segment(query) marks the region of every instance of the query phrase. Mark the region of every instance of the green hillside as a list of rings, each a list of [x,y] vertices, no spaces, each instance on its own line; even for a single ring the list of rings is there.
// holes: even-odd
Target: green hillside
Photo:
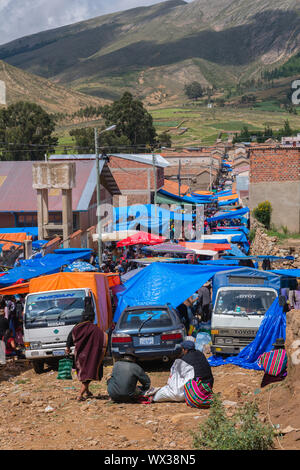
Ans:
[[[195,0],[190,3],[179,0],[172,0],[152,6],[136,8],[123,12],[103,16],[68,26],[25,37],[0,46],[0,58],[15,66],[85,93],[108,99],[115,99],[128,89],[149,103],[156,104],[182,96],[184,84],[196,80],[206,86],[224,87],[233,85],[241,81],[260,78],[262,73],[281,66],[300,51],[300,5],[298,0]]]

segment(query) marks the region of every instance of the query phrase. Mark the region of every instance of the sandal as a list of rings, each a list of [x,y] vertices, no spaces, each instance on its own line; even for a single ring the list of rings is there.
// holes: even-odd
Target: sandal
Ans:
[[[86,401],[86,398],[82,396],[78,396],[80,397],[77,397],[77,401],[79,402]]]

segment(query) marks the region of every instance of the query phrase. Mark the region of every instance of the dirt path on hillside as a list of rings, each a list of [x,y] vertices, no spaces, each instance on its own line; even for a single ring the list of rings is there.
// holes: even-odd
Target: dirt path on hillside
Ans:
[[[77,379],[63,381],[57,379],[57,371],[49,370],[37,376],[32,369],[25,364],[10,363],[0,371],[0,449],[21,450],[98,450],[102,449],[109,450],[193,450],[191,431],[197,430],[198,426],[209,415],[209,410],[196,410],[188,408],[184,403],[165,403],[148,405],[116,404],[110,401],[106,389],[106,378],[110,375],[112,367],[107,365],[104,369],[104,379],[98,383],[94,381],[91,390],[100,397],[80,403],[75,399],[79,389],[79,383]],[[260,389],[262,372],[245,370],[235,366],[227,365],[212,369],[215,379],[214,391],[220,393],[229,416],[247,400],[257,399],[260,410],[260,416],[263,421],[271,420],[273,424],[285,428],[300,428],[300,406],[291,407],[288,403],[284,382]],[[300,430],[291,431],[275,442],[277,449],[300,449]],[[147,371],[154,386],[163,386],[166,382],[169,374],[167,368]]]

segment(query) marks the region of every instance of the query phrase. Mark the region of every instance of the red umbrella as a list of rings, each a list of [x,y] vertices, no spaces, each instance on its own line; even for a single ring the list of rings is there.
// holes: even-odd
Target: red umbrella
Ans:
[[[117,243],[117,247],[122,247],[139,244],[150,245],[156,245],[160,243],[163,243],[166,239],[167,238],[155,235],[140,231],[140,232],[137,233]]]

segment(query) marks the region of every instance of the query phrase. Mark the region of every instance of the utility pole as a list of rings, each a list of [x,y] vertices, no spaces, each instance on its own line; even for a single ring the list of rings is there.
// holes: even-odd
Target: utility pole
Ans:
[[[101,217],[101,197],[100,174],[100,159],[102,160],[103,155],[99,156],[98,141],[98,129],[94,127],[95,147],[96,168],[97,194],[97,221],[98,243],[98,262],[100,267],[102,263],[102,238]],[[112,131],[116,129],[116,125],[112,125],[99,133],[101,134],[105,132]]]
[[[178,176],[178,196],[181,196],[181,159],[179,158]]]
[[[94,129],[95,145],[95,152],[96,164],[97,186],[97,221],[98,243],[98,257],[99,269],[102,263],[102,240],[101,217],[101,213],[100,215],[101,209],[101,198],[100,175],[100,164],[99,160],[98,141],[98,132],[97,128]]]
[[[156,166],[156,157],[154,153],[152,156],[153,167],[154,177],[154,191],[155,189],[154,196],[155,214],[155,218],[157,215],[157,201],[156,203],[157,197],[157,183]]]

